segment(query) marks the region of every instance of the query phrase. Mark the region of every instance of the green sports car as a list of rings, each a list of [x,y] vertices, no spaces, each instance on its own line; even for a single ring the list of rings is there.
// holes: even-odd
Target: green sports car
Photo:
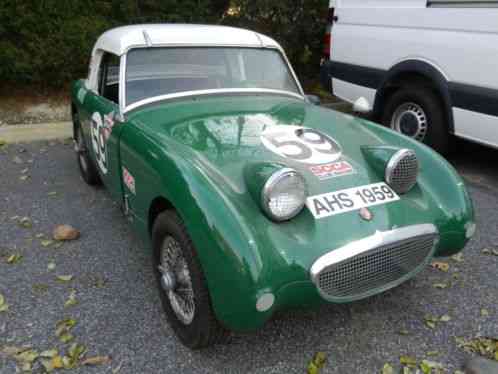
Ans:
[[[230,330],[239,331],[260,328],[276,311],[294,307],[310,307],[324,303],[345,303],[365,298],[397,286],[422,270],[434,256],[448,256],[460,251],[475,232],[473,206],[462,180],[448,163],[429,148],[395,132],[369,122],[320,107],[314,97],[306,96],[281,47],[274,40],[254,32],[229,27],[190,25],[135,25],[109,30],[98,39],[92,53],[88,78],[73,83],[72,100],[75,148],[82,177],[89,185],[104,183],[152,255],[162,303],[170,325],[184,345],[198,349],[224,339]]]

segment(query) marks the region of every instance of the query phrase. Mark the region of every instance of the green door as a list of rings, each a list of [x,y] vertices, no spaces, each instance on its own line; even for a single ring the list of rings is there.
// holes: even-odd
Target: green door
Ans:
[[[116,121],[116,116],[119,112],[119,75],[120,61],[119,57],[108,53],[104,53],[99,71],[99,94],[92,94],[89,99],[88,107],[91,108],[91,113],[89,113],[90,127],[88,142],[90,147],[103,182],[104,183],[114,199],[121,202],[123,198],[121,182],[121,175],[119,155],[119,148],[120,144],[119,139],[122,128],[124,124]]]

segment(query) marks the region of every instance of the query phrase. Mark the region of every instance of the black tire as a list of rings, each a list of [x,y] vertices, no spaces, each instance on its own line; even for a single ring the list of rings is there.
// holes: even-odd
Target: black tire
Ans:
[[[207,284],[193,244],[183,222],[174,211],[165,211],[156,218],[152,231],[152,241],[154,253],[153,269],[157,279],[161,301],[169,323],[179,340],[190,349],[199,349],[227,341],[229,334],[228,330],[222,327],[216,318],[212,306]],[[172,237],[179,245],[190,275],[195,307],[192,321],[187,325],[179,319],[173,309],[169,298],[161,282],[162,274],[160,270],[161,262],[161,249],[167,237]]]
[[[101,185],[102,183],[96,167],[88,152],[82,131],[79,121],[79,117],[77,112],[73,112],[74,138],[75,136],[77,161],[81,175],[83,179],[87,184],[92,186]]]
[[[448,151],[450,136],[447,123],[443,109],[444,107],[442,102],[438,95],[428,88],[421,86],[412,85],[403,87],[398,90],[388,98],[383,113],[382,120],[382,124],[406,135],[421,141],[442,154]],[[417,105],[424,111],[419,113],[421,117],[412,116],[418,128],[420,122],[425,123],[425,131],[423,131],[424,136],[412,136],[413,132],[407,131],[408,132],[400,131],[394,123],[395,117],[399,118],[396,113],[399,109],[403,113],[403,108],[412,103]],[[418,122],[417,118],[425,118],[425,120]]]

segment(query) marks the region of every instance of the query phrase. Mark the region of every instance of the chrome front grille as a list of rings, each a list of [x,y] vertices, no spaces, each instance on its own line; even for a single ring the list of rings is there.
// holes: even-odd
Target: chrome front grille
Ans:
[[[383,291],[393,287],[412,276],[431,259],[438,236],[437,232],[433,225],[422,225],[410,227],[432,226],[435,230],[411,237],[395,240],[396,234],[408,234],[410,230],[400,229],[389,232],[385,241],[379,245],[354,251],[351,245],[331,252],[317,261],[314,274],[312,269],[312,277],[321,295],[325,298],[332,301],[350,300],[357,300]],[[357,252],[351,256],[343,258],[346,251]],[[361,240],[358,245],[363,245],[369,241]],[[379,233],[378,235],[384,235],[387,233]],[[337,251],[337,256],[333,255]],[[339,260],[334,262],[334,258]]]

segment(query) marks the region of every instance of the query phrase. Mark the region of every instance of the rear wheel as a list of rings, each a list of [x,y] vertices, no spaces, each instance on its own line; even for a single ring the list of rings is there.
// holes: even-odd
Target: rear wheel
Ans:
[[[161,301],[169,323],[175,333],[183,344],[192,349],[199,349],[225,341],[228,337],[228,331],[223,328],[217,320],[211,305],[211,301],[205,278],[192,242],[183,223],[176,213],[172,211],[166,211],[158,216],[153,224],[152,238],[154,253],[154,270],[158,283]]]
[[[443,110],[443,105],[439,97],[431,90],[425,87],[413,86],[408,86],[401,88],[389,97],[387,101],[382,119],[383,125],[412,138],[426,144],[441,153],[447,152],[448,148],[450,135]]]
[[[83,134],[79,121],[79,117],[77,112],[73,112],[73,120],[75,131],[75,149],[77,156],[77,160],[80,172],[83,179],[87,184],[92,185],[99,185],[102,183],[96,167],[89,155],[85,142]]]

